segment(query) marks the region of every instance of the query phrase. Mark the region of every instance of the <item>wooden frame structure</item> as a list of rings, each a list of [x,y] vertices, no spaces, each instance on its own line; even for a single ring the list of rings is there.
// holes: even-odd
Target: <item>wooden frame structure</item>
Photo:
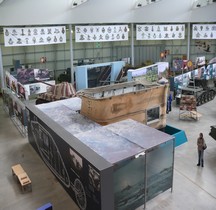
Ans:
[[[78,96],[82,98],[81,114],[102,125],[105,125],[123,120],[129,118],[150,126],[154,128],[162,128],[166,126],[166,103],[167,97],[168,85],[152,84],[145,84],[141,82],[133,81],[132,82],[128,82],[94,88],[89,89],[85,89],[77,93]],[[158,113],[153,112],[154,108],[158,108]],[[156,118],[152,115],[156,115],[159,117]],[[148,116],[148,113],[151,113],[151,116]],[[149,119],[153,117],[152,121]]]

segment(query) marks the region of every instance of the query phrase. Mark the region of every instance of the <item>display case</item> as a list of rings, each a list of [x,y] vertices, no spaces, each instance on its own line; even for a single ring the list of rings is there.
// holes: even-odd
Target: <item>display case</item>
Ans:
[[[112,210],[116,209],[125,210],[130,210],[146,204],[146,202],[165,190],[172,188],[174,155],[174,137],[148,126],[132,120],[126,120],[105,126],[102,126],[92,121],[79,113],[81,106],[81,98],[72,98],[69,99],[38,105],[27,104],[28,116],[28,138],[30,143],[40,156],[48,167],[57,178],[67,192],[82,210]]]

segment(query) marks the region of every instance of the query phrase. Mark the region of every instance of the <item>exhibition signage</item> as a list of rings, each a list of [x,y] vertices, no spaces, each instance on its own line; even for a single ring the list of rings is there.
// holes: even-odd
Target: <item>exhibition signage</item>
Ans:
[[[193,24],[192,31],[192,39],[216,39],[216,24]]]
[[[184,39],[185,37],[185,25],[183,24],[173,24],[171,25],[136,25],[136,40],[169,40],[180,39]]]
[[[76,42],[97,42],[116,41],[124,41],[128,40],[128,25],[103,25],[97,26],[91,25],[93,26],[76,26],[75,29],[75,38]]]
[[[6,47],[11,46],[23,46],[38,45],[57,44],[62,43],[66,43],[66,27],[64,26],[53,26],[51,27],[37,27],[9,28],[4,28],[4,39],[5,45]]]

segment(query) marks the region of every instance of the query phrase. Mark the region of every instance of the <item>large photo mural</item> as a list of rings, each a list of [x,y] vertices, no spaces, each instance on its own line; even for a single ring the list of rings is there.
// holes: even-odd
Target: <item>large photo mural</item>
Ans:
[[[78,153],[60,137],[43,122],[38,118],[30,111],[28,111],[28,137],[30,142],[34,148],[48,167],[53,173],[68,193],[73,199],[81,210],[101,210],[100,185],[100,173],[97,169]]]

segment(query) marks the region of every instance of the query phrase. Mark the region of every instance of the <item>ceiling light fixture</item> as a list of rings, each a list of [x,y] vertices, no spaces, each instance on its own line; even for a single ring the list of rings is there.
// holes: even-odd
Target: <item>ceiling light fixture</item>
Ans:
[[[162,0],[137,0],[136,5],[135,3],[135,8],[139,8],[150,5],[151,4],[157,3],[158,2]]]
[[[83,4],[84,3],[85,3],[90,0],[72,0],[71,3],[71,8],[74,8]]]
[[[215,2],[216,2],[216,0],[194,0],[192,7],[192,9],[195,9],[204,7],[209,5]]]

